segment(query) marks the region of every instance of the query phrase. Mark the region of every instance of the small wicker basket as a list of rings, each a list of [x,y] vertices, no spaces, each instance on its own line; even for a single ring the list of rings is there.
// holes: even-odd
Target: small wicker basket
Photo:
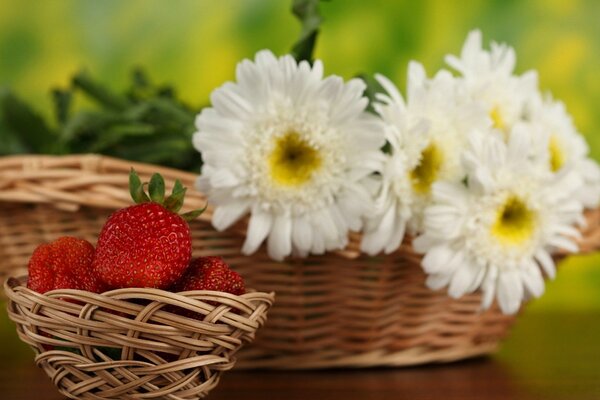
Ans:
[[[172,293],[155,289],[121,289],[99,294],[76,290],[56,290],[42,295],[26,288],[26,276],[19,279],[10,278],[5,282],[4,289],[9,299],[8,310],[9,316],[16,324],[19,337],[33,348],[37,355],[35,361],[53,381],[63,395],[73,399],[99,399],[132,398],[185,400],[203,397],[218,384],[221,374],[234,366],[236,353],[243,344],[253,340],[256,330],[264,324],[267,312],[273,301],[273,294],[252,292],[239,296],[221,292],[199,291]]]
[[[409,239],[392,255],[373,257],[362,255],[357,250],[358,236],[354,237],[349,247],[343,251],[319,256],[275,262],[262,250],[250,257],[240,254],[246,227],[241,223],[225,232],[216,232],[211,223],[211,208],[191,224],[195,255],[222,255],[244,277],[248,286],[277,292],[277,302],[270,312],[268,323],[252,346],[239,353],[237,368],[303,368],[393,366],[452,361],[493,352],[515,318],[503,315],[495,306],[484,312],[480,311],[480,294],[476,293],[459,299],[451,299],[442,291],[433,292],[424,286],[425,276],[420,267],[421,257],[413,252]],[[171,186],[176,178],[189,188],[193,187],[196,175],[175,170],[92,155],[58,157],[41,156],[7,157],[0,159],[0,273],[23,268],[36,245],[66,234],[86,238],[93,243],[107,216],[115,209],[130,204],[128,189],[128,174],[132,165],[146,180],[154,172],[160,172]],[[588,225],[579,244],[582,252],[594,251],[600,244],[600,210],[587,212]],[[186,208],[201,208],[207,202],[203,194],[190,190],[186,198]]]

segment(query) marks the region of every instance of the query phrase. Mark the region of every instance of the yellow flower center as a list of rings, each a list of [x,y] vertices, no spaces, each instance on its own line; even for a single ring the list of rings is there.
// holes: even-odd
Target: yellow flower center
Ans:
[[[516,196],[510,196],[498,210],[495,222],[492,227],[492,234],[502,243],[508,245],[518,245],[530,239],[535,230],[536,220],[535,212],[531,210],[523,200]]]
[[[552,135],[549,142],[550,166],[552,172],[556,172],[561,169],[565,162],[565,154],[561,148],[561,144],[559,140],[556,135]]]
[[[495,128],[504,131],[506,127],[506,123],[502,115],[500,108],[496,106],[491,109],[491,110],[489,115],[492,120],[494,129]]]
[[[286,186],[299,186],[310,180],[314,172],[321,167],[322,161],[318,150],[313,147],[296,132],[291,131],[277,138],[274,148],[269,158],[269,162],[271,175],[274,180],[281,185]]]
[[[431,186],[436,180],[443,163],[443,154],[439,147],[433,143],[432,143],[422,151],[420,163],[410,172],[410,177],[412,181],[413,189],[420,194],[426,194],[430,192]]]

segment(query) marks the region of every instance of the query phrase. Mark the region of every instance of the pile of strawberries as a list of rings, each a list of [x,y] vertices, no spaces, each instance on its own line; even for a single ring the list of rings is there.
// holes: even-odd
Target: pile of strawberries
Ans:
[[[219,257],[202,257],[192,260],[191,232],[187,222],[197,217],[204,210],[197,210],[180,215],[179,211],[183,204],[186,188],[177,180],[171,195],[165,198],[165,180],[158,174],[154,174],[148,184],[142,184],[136,172],[132,169],[129,182],[131,195],[136,204],[117,211],[108,218],[99,236],[96,248],[86,240],[65,236],[36,248],[30,260],[27,287],[40,293],[56,289],[78,289],[98,293],[113,289],[137,287],[162,289],[175,292],[193,290],[215,290],[240,295],[246,293],[243,279]],[[144,189],[148,185],[148,194]]]

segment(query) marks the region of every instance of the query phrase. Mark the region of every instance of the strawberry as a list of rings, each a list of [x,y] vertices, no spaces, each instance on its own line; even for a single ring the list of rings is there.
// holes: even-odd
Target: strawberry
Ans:
[[[186,190],[177,180],[171,195],[165,199],[164,179],[158,174],[153,175],[148,186],[149,195],[145,193],[144,186],[133,168],[130,175],[130,190],[132,197],[137,204],[117,211],[109,217],[100,234],[92,267],[95,274],[111,288],[143,287],[164,289],[168,288],[182,276],[188,265],[191,258],[191,238],[190,229],[186,221],[193,219],[204,210],[197,210],[181,215],[177,214],[183,203]]]
[[[205,290],[221,291],[237,295],[241,295],[245,293],[245,285],[241,276],[230,268],[221,257],[200,257],[192,261],[187,271],[180,281],[174,286],[174,291]]]
[[[104,291],[105,287],[95,276],[90,269],[94,255],[94,246],[85,240],[73,237],[61,237],[53,242],[40,245],[35,249],[29,262],[29,273],[27,287],[42,294],[53,289],[79,289],[99,293]]]

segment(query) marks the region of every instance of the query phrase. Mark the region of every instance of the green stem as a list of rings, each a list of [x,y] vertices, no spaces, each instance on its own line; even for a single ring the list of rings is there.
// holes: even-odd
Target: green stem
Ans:
[[[291,53],[298,62],[305,60],[312,64],[313,60],[313,54],[319,32],[319,28],[322,22],[322,18],[319,12],[319,0],[293,0],[292,8],[292,12],[300,21],[302,25],[301,33],[299,38],[293,46]]]

